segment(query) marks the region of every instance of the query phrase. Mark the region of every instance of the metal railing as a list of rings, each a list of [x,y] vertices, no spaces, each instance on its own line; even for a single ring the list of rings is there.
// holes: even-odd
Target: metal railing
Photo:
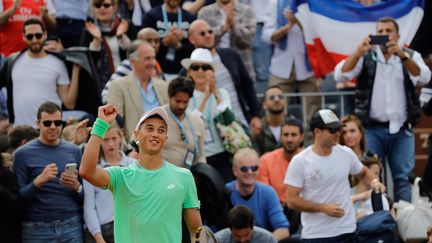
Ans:
[[[353,91],[332,91],[330,92],[312,92],[290,93],[284,93],[285,98],[300,98],[301,102],[302,120],[304,127],[308,127],[308,122],[306,118],[308,113],[308,108],[306,105],[306,98],[308,97],[321,96],[321,109],[327,108],[334,109],[338,108],[340,116],[345,116],[345,103],[344,96],[352,96],[356,93]],[[326,101],[326,97],[331,97],[336,95],[339,102],[330,102]],[[263,99],[263,94],[261,93],[256,95],[259,99]],[[332,105],[339,105],[339,107],[332,107]]]

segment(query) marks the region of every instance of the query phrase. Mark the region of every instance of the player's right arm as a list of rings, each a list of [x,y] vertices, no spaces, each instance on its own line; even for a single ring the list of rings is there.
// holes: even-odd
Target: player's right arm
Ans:
[[[85,148],[82,158],[79,171],[80,176],[95,186],[100,187],[107,187],[110,181],[110,177],[108,171],[104,169],[97,166],[99,160],[99,156],[101,144],[103,138],[97,135],[92,132],[92,134]],[[111,104],[107,104],[98,108],[98,118],[110,124],[115,119],[117,112],[115,106]]]
[[[305,199],[300,196],[302,188],[295,187],[287,184],[287,204],[289,208],[304,212],[315,213],[321,212],[326,214],[332,217],[344,217],[344,209],[340,205],[336,204],[325,204],[315,203]]]

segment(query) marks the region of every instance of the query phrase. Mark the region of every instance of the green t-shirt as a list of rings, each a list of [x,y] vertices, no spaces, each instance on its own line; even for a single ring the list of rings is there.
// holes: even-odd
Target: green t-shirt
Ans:
[[[168,243],[181,242],[182,238],[182,226],[181,224],[183,208],[199,208],[199,203],[195,183],[192,175],[190,171],[176,166],[164,161],[164,165],[159,170],[146,170],[136,162],[127,167],[111,167],[107,168],[110,176],[110,181],[108,187],[113,193],[114,201],[114,234],[116,243],[128,243],[137,242],[144,243],[149,242]]]

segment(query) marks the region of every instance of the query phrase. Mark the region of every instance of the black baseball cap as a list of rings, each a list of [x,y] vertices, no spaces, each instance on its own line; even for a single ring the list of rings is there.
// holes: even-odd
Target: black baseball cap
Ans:
[[[315,112],[310,122],[310,128],[313,132],[314,128],[327,129],[336,130],[341,128],[345,126],[339,119],[335,113],[332,110],[328,109],[323,109],[316,112]]]

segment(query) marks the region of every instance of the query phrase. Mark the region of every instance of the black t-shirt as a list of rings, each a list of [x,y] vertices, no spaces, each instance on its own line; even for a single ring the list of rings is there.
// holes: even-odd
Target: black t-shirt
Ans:
[[[157,59],[165,73],[174,74],[178,73],[181,69],[180,61],[185,58],[189,57],[194,48],[190,43],[187,37],[189,26],[196,18],[193,14],[182,9],[181,10],[182,21],[180,22],[181,28],[185,30],[184,34],[184,38],[181,42],[182,46],[180,49],[174,51],[170,50],[170,46],[165,46],[161,43],[158,54],[157,55]],[[151,27],[156,29],[161,39],[162,40],[166,35],[171,27],[178,28],[178,13],[167,13],[167,21],[165,24],[162,11],[162,5],[156,7],[151,10],[144,16],[143,21],[143,27]]]

